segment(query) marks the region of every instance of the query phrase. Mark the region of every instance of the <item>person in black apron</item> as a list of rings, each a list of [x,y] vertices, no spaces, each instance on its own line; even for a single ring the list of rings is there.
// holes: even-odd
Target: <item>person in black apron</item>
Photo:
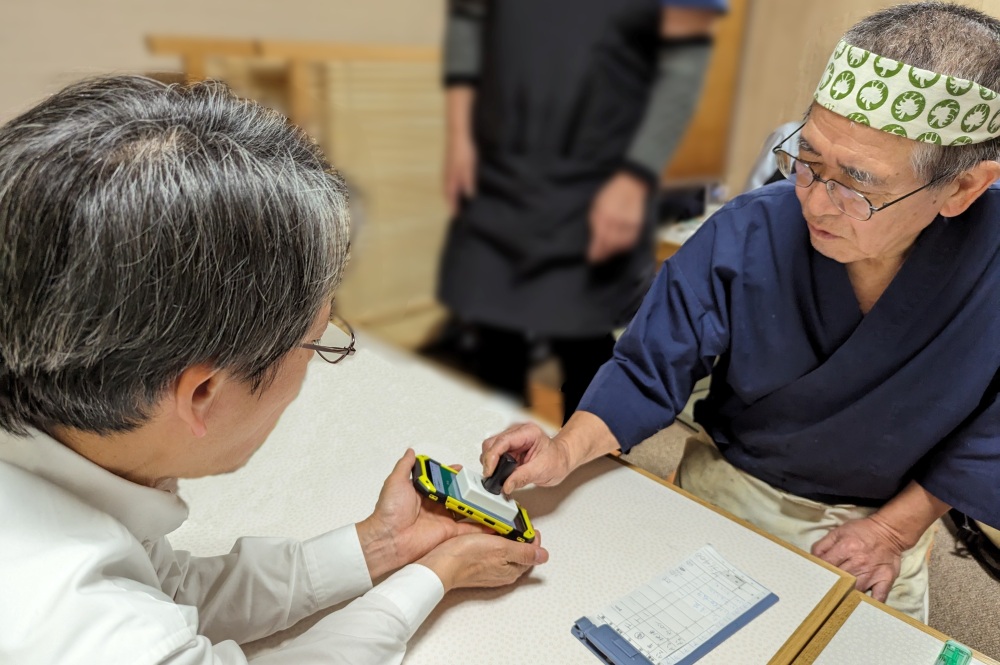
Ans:
[[[475,365],[481,380],[523,398],[529,359],[529,339],[546,339],[563,367],[564,414],[570,416],[597,369],[612,355],[613,330],[626,324],[635,312],[653,277],[653,199],[661,172],[682,135],[697,100],[708,59],[714,21],[726,8],[725,0],[450,0],[445,52],[448,122],[445,191],[453,215],[441,264],[439,298],[462,323],[472,324],[476,333]]]

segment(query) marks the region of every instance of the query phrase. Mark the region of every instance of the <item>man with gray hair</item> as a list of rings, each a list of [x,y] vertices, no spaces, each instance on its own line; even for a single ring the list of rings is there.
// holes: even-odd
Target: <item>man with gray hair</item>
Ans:
[[[265,538],[241,538],[228,556],[199,558],[172,549],[165,536],[188,517],[175,480],[229,472],[242,467],[259,447],[298,392],[314,351],[334,364],[354,352],[354,343],[324,344],[334,292],[349,254],[346,188],[312,141],[277,113],[236,97],[220,83],[167,86],[139,77],[113,77],[71,85],[0,129],[0,543],[0,661],[15,663],[246,663],[239,643],[261,638],[348,598],[365,594],[259,662],[399,663],[407,641],[448,589],[509,584],[548,554],[537,545],[509,541],[424,506],[409,479],[414,453],[408,449],[386,480],[371,517],[304,542]],[[392,574],[373,589],[371,580]]]
[[[939,2],[920,2],[884,9],[860,21],[838,44],[823,75],[805,123],[774,148],[778,166],[787,179],[737,198],[712,217],[663,267],[643,304],[567,425],[552,440],[532,426],[515,427],[483,443],[483,470],[489,474],[500,454],[511,450],[527,461],[510,476],[503,490],[510,492],[530,482],[552,486],[586,461],[613,450],[626,451],[675,419],[698,379],[712,373],[711,392],[694,413],[704,432],[688,441],[677,476],[678,485],[855,575],[858,589],[926,621],[927,561],[933,523],[951,507],[991,525],[1000,525],[1000,256],[1000,191],[991,186],[1000,176],[1000,21],[968,8]]]

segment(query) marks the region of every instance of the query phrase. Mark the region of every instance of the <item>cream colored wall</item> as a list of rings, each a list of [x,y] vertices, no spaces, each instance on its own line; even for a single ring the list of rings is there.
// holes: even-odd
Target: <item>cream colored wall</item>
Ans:
[[[811,100],[812,94],[835,44],[847,29],[865,15],[883,7],[898,4],[898,0],[829,0],[825,2],[810,0],[752,0],[747,30],[740,89],[734,111],[733,139],[730,147],[727,186],[731,195],[740,192],[764,140],[777,125],[800,118]],[[1000,0],[961,0],[960,3],[1000,17]]]
[[[111,72],[136,72],[178,69],[177,60],[148,56],[143,40],[148,33],[235,37],[263,37],[298,40],[424,44],[438,43],[443,17],[443,0],[114,0],[0,0],[0,123],[70,81],[89,75]]]

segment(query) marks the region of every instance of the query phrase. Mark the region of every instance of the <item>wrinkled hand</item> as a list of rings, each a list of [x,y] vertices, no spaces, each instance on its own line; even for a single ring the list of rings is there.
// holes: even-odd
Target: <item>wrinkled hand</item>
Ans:
[[[411,483],[410,474],[415,461],[415,453],[409,448],[397,463],[384,483],[372,515],[355,525],[372,579],[419,559],[445,540],[461,535],[483,533],[487,528],[465,522],[457,522],[454,515],[438,504],[422,499]]]
[[[860,591],[871,591],[872,597],[881,602],[885,601],[900,570],[902,552],[907,549],[899,534],[876,516],[850,521],[834,529],[812,546],[812,554],[857,577],[856,588]]]
[[[548,559],[548,551],[540,547],[540,534],[531,545],[506,539],[496,534],[475,534],[455,537],[437,546],[419,561],[436,573],[441,580],[446,592],[454,588],[471,587],[495,587],[510,584],[516,580],[534,565],[545,563]]]
[[[477,152],[471,136],[449,137],[445,158],[444,179],[444,194],[451,216],[457,213],[462,199],[474,197],[476,191]]]
[[[648,190],[648,185],[638,177],[627,173],[619,173],[610,179],[600,190],[592,204],[589,217],[591,239],[588,248],[587,260],[591,263],[600,263],[633,247],[638,240],[644,219]]]
[[[515,424],[499,434],[484,441],[480,460],[483,465],[483,477],[491,476],[501,455],[508,452],[518,461],[518,466],[503,485],[503,492],[508,495],[530,483],[542,486],[553,486],[561,482],[573,468],[566,446],[562,441],[549,438],[542,429],[534,424]]]

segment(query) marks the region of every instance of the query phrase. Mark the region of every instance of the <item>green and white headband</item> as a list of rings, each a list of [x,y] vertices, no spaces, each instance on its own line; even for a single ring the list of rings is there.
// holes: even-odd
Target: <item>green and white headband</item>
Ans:
[[[850,45],[841,39],[832,55],[814,98],[822,106],[853,121],[913,140],[944,145],[961,145],[988,141],[1000,135],[1000,100],[997,93],[972,81],[943,75],[908,65]]]

